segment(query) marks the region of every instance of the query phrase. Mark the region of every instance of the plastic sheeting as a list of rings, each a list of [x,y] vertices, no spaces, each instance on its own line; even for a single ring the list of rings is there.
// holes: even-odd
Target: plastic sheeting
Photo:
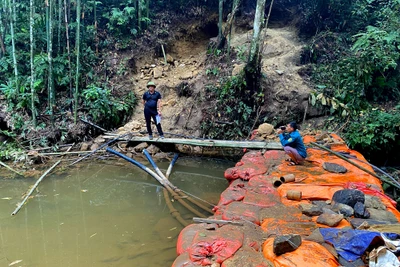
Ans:
[[[327,228],[323,229],[319,229],[325,241],[333,245],[340,256],[341,256],[346,260],[351,262],[357,260],[366,250],[373,241],[377,242],[381,241],[380,233],[376,232],[367,231],[361,230],[343,229],[343,230],[331,228]]]
[[[273,251],[273,244],[274,238],[268,238],[263,245],[263,254],[265,258],[273,263],[275,267],[335,267],[339,266],[339,264],[333,255],[325,248],[321,245],[317,243],[311,241],[303,240],[301,245],[295,251],[286,253],[279,256],[275,255]]]

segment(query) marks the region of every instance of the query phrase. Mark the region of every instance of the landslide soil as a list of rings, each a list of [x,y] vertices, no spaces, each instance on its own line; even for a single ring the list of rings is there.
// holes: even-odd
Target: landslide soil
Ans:
[[[234,26],[231,44],[233,51],[231,61],[210,59],[210,45],[215,39],[217,33],[216,16],[211,16],[201,22],[183,23],[174,27],[175,31],[174,35],[164,47],[168,63],[165,64],[160,45],[150,46],[149,53],[142,53],[140,57],[135,60],[135,70],[124,77],[114,77],[115,87],[128,87],[132,89],[140,101],[130,120],[125,126],[118,129],[121,134],[128,131],[146,131],[141,98],[146,89],[147,82],[151,80],[157,84],[157,89],[163,96],[162,125],[167,137],[169,133],[197,136],[201,135],[200,126],[204,115],[214,106],[214,102],[207,96],[206,88],[211,85],[218,85],[221,76],[235,76],[243,69],[252,34],[250,24],[240,21]],[[302,120],[308,104],[308,96],[311,89],[300,75],[300,55],[303,44],[300,40],[294,27],[286,26],[274,26],[263,31],[262,71],[265,76],[262,87],[265,97],[259,122],[277,123],[286,122],[289,118]],[[114,65],[122,64],[125,54],[115,54]]]

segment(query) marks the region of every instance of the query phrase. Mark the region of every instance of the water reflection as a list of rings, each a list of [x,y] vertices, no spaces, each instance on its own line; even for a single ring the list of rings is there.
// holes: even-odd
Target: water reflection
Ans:
[[[170,266],[176,257],[175,246],[177,237],[182,226],[171,217],[163,196],[162,189],[155,180],[129,163],[119,166],[95,163],[85,163],[75,168],[65,175],[50,174],[42,183],[29,201],[15,217],[10,216],[21,197],[35,181],[31,179],[10,180],[6,179],[0,181],[0,266],[37,266],[84,267],[91,266]],[[214,203],[218,201],[220,192],[226,188],[227,183],[223,178],[223,171],[233,164],[230,162],[183,158],[178,160],[171,177],[171,181],[180,188]],[[184,218],[189,219],[194,216],[175,204]],[[164,172],[168,166],[166,162],[158,165]]]

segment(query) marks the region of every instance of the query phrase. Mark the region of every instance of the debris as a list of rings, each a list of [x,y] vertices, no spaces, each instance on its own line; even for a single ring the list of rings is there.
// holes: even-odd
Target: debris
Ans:
[[[17,261],[13,261],[13,262],[8,265],[11,266],[12,266],[19,263],[23,261],[24,260],[15,260]]]
[[[360,202],[357,202],[354,207],[354,217],[359,218],[368,218],[370,217],[370,213],[366,209],[364,204]]]
[[[348,205],[340,203],[334,203],[333,207],[332,205],[332,210],[339,213],[344,215],[345,217],[349,217],[353,216],[354,212],[354,209]]]
[[[305,203],[301,203],[299,206],[303,214],[304,214],[311,217],[314,216],[318,216],[322,214],[322,210],[319,206],[311,204]]]

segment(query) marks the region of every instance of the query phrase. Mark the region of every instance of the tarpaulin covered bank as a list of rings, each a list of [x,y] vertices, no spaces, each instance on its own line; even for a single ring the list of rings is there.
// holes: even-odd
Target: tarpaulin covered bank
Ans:
[[[268,151],[264,153],[253,151],[246,153],[236,166],[225,171],[225,178],[230,181],[229,187],[222,193],[218,205],[214,208],[215,214],[209,218],[241,223],[241,225],[223,224],[192,224],[183,229],[179,236],[177,244],[177,257],[172,267],[209,266],[237,267],[290,266],[399,266],[396,254],[398,243],[397,228],[400,214],[395,208],[396,203],[384,194],[380,180],[344,160],[325,150],[308,146],[308,158],[304,165],[288,166],[284,151]],[[334,141],[329,147],[333,151],[348,155],[354,162],[366,169],[373,172],[361,154],[348,148],[338,136],[331,135]],[[277,237],[300,236],[300,242],[283,244],[283,252],[277,252],[280,246]],[[306,145],[316,140],[311,136],[305,136],[304,140]],[[294,175],[290,182],[281,183],[288,174]],[[341,171],[331,170],[325,166],[330,165],[341,167]],[[300,193],[300,197],[290,197],[293,192]]]

